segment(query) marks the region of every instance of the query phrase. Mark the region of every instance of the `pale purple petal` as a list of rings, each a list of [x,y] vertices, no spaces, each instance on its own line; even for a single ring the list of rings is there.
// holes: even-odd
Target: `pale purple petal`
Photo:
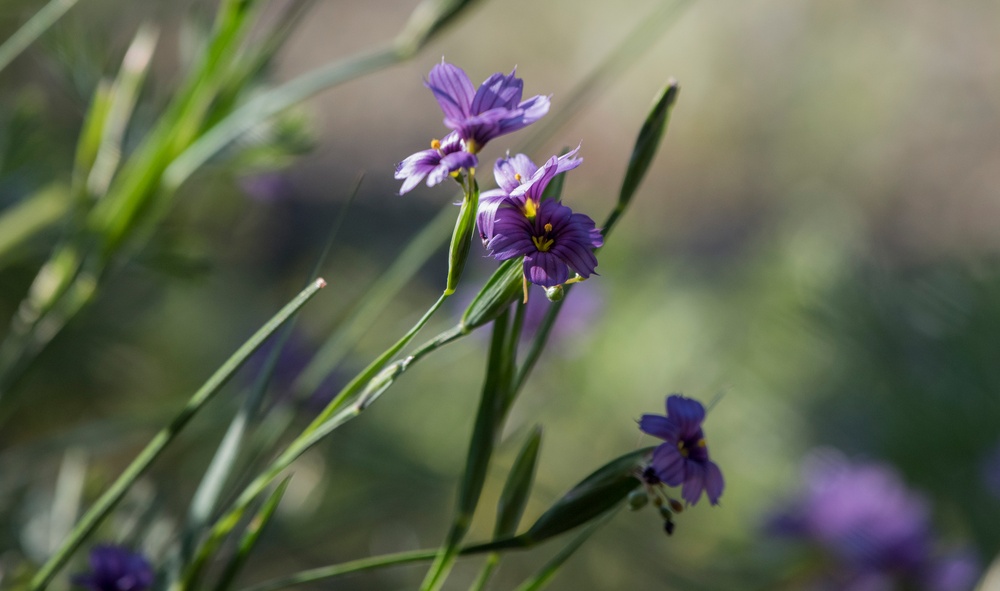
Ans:
[[[442,158],[438,167],[428,174],[427,185],[432,186],[437,184],[448,178],[451,173],[464,169],[473,168],[477,165],[477,157],[473,154],[465,152],[456,152],[447,155]]]
[[[500,130],[498,135],[510,133],[521,129],[538,120],[546,114],[550,107],[550,101],[548,97],[537,95],[519,104],[517,110],[511,110],[509,116],[500,121],[499,126]]]
[[[469,116],[471,104],[475,94],[475,90],[469,78],[461,68],[447,63],[443,62],[433,67],[425,84],[432,91],[447,119],[459,120]]]
[[[682,484],[685,478],[687,462],[673,443],[667,443],[657,447],[653,453],[653,458],[651,464],[657,476],[661,481],[669,486],[676,486]]]
[[[494,168],[494,175],[497,183],[508,195],[520,185],[529,181],[537,170],[537,166],[524,154],[517,154],[504,159],[498,159]]]
[[[436,150],[431,149],[418,152],[408,157],[397,164],[394,176],[397,180],[405,180],[398,194],[403,195],[411,190],[432,171],[438,166],[441,160],[441,154]]]
[[[515,71],[508,75],[498,73],[491,75],[477,90],[471,104],[470,112],[474,114],[484,112],[495,108],[502,107],[509,110],[516,107],[521,98],[523,89],[523,81],[515,76]]]
[[[495,189],[481,193],[477,215],[477,225],[481,238],[485,244],[493,237],[495,217],[498,209],[507,197],[506,193],[501,189]]]

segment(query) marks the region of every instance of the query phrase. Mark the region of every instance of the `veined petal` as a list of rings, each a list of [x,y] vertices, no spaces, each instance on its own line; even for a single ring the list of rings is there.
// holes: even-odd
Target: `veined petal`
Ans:
[[[586,278],[593,274],[598,263],[596,256],[584,245],[566,241],[561,239],[558,244],[552,247],[551,252],[561,259],[576,272],[583,277]]]
[[[546,114],[550,107],[550,98],[539,95],[537,95],[520,103],[516,109],[511,109],[508,117],[504,118],[500,123],[500,134],[504,134],[513,132],[523,128],[538,120]]]
[[[396,165],[394,178],[404,181],[399,193],[401,195],[406,193],[413,189],[422,180],[430,173],[437,168],[442,158],[440,153],[436,150],[430,149],[418,152],[408,157]]]
[[[568,278],[568,270],[565,264],[550,252],[543,252],[537,251],[525,256],[524,263],[524,273],[532,283],[546,287],[550,287],[564,283]]]
[[[517,154],[504,159],[498,159],[494,168],[494,174],[497,184],[509,194],[519,186],[529,181],[537,170],[537,166],[525,154]]]
[[[467,74],[460,68],[442,61],[433,67],[425,84],[432,91],[447,119],[462,119],[470,115],[470,109],[475,90]]]
[[[578,147],[557,158],[557,173],[562,173],[576,168],[583,162],[583,158],[574,158],[581,148],[580,144]]]
[[[498,73],[491,75],[477,90],[471,104],[470,113],[476,114],[499,107],[508,109],[515,108],[521,100],[523,88],[523,81],[515,76],[515,71],[508,75]]]
[[[429,187],[439,183],[444,180],[452,173],[464,169],[474,168],[478,162],[477,157],[473,154],[465,152],[456,152],[442,157],[440,164],[428,176],[427,183]]]
[[[494,235],[494,223],[497,210],[507,197],[506,193],[500,188],[480,193],[479,208],[477,214],[477,226],[479,230],[480,236],[485,245]]]

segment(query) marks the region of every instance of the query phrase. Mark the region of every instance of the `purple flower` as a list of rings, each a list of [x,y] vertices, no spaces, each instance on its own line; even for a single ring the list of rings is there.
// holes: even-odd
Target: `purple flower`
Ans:
[[[906,582],[915,588],[937,591],[967,591],[975,579],[976,563],[967,554],[941,559],[934,556],[929,504],[925,498],[907,488],[896,471],[886,465],[874,463],[852,463],[835,451],[815,454],[804,470],[805,486],[798,496],[771,518],[768,529],[771,533],[808,541],[820,547],[832,559],[840,584],[833,587],[839,589],[863,588],[861,582],[879,580],[887,582],[882,588],[893,589],[895,583]]]
[[[516,131],[538,120],[547,113],[550,105],[548,98],[537,95],[522,102],[523,81],[515,76],[514,70],[508,76],[498,72],[489,77],[478,89],[474,89],[470,79],[461,68],[443,61],[432,69],[425,84],[433,93],[445,115],[444,124],[455,131],[464,144],[466,151],[475,154],[490,140],[502,135]]]
[[[121,547],[109,545],[95,546],[90,553],[89,560],[91,572],[79,574],[73,577],[73,584],[95,591],[144,591],[152,585],[154,578],[154,572],[148,561],[140,553],[134,553]]]
[[[528,199],[533,201],[532,205],[536,208],[546,187],[555,175],[574,169],[582,163],[582,159],[573,157],[579,151],[579,147],[563,156],[550,158],[540,169],[526,155],[520,154],[497,160],[494,169],[494,175],[499,188],[481,193],[477,219],[480,235],[485,245],[493,235],[493,226],[496,213],[505,200],[510,200],[511,204],[524,210]]]
[[[667,416],[646,414],[642,416],[639,425],[642,431],[666,441],[654,450],[651,467],[659,480],[669,486],[683,485],[681,496],[691,505],[697,504],[703,490],[712,505],[717,505],[724,488],[723,476],[718,466],[710,460],[703,430],[701,426],[705,418],[705,408],[698,401],[674,394],[669,396],[666,401]]]
[[[526,212],[515,205],[512,199],[508,198],[499,207],[493,219],[493,235],[485,246],[496,260],[504,260],[524,256],[523,266],[525,277],[531,282],[542,286],[549,287],[565,283],[569,278],[569,267],[585,279],[594,272],[598,260],[591,250],[602,245],[602,238],[592,219],[583,214],[573,213],[571,209],[553,200],[544,201],[534,209],[533,201],[527,200],[530,210]]]
[[[426,186],[433,186],[440,183],[450,175],[464,169],[474,168],[478,163],[477,157],[473,154],[462,150],[461,140],[455,132],[451,132],[442,140],[432,140],[430,149],[417,152],[397,164],[394,177],[398,180],[404,181],[399,193],[404,194],[410,191],[426,177]]]

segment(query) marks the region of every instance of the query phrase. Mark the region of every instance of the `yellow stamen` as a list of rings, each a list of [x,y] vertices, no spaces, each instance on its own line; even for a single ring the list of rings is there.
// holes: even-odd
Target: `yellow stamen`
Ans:
[[[683,441],[678,441],[677,446],[680,453],[684,458],[688,458],[689,456],[689,452],[686,448]]]
[[[520,174],[518,173],[516,173],[514,177],[516,181],[520,182],[522,178]]]
[[[547,223],[544,225],[544,229],[546,233],[552,232],[553,228],[551,223]]]
[[[527,198],[524,205],[523,210],[524,214],[529,220],[533,220],[537,213],[537,207],[535,203],[531,198]]]
[[[430,144],[431,148],[435,150],[439,150],[441,146],[441,144],[440,140],[436,139],[432,139]]]
[[[537,249],[541,252],[547,252],[551,247],[555,243],[553,239],[546,240],[544,236],[542,237],[532,236],[532,240]]]
[[[527,276],[523,276],[523,296],[524,294],[523,303],[527,305],[529,292],[528,289],[528,281]]]

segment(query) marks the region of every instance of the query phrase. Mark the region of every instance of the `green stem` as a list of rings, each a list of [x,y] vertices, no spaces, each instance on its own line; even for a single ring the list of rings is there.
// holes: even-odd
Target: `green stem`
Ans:
[[[0,46],[0,72],[25,49],[71,8],[76,4],[78,0],[51,0]]]
[[[33,591],[44,589],[61,566],[65,563],[84,540],[110,512],[121,499],[130,487],[151,464],[191,419],[225,384],[231,376],[264,341],[268,337],[327,284],[323,279],[317,279],[287,304],[234,353],[205,383],[191,398],[183,409],[171,422],[157,434],[111,486],[84,515],[54,554],[43,566],[32,580],[29,589]]]
[[[499,565],[500,555],[494,552],[489,555],[474,583],[470,587],[469,591],[483,591],[490,580],[493,573]]]

